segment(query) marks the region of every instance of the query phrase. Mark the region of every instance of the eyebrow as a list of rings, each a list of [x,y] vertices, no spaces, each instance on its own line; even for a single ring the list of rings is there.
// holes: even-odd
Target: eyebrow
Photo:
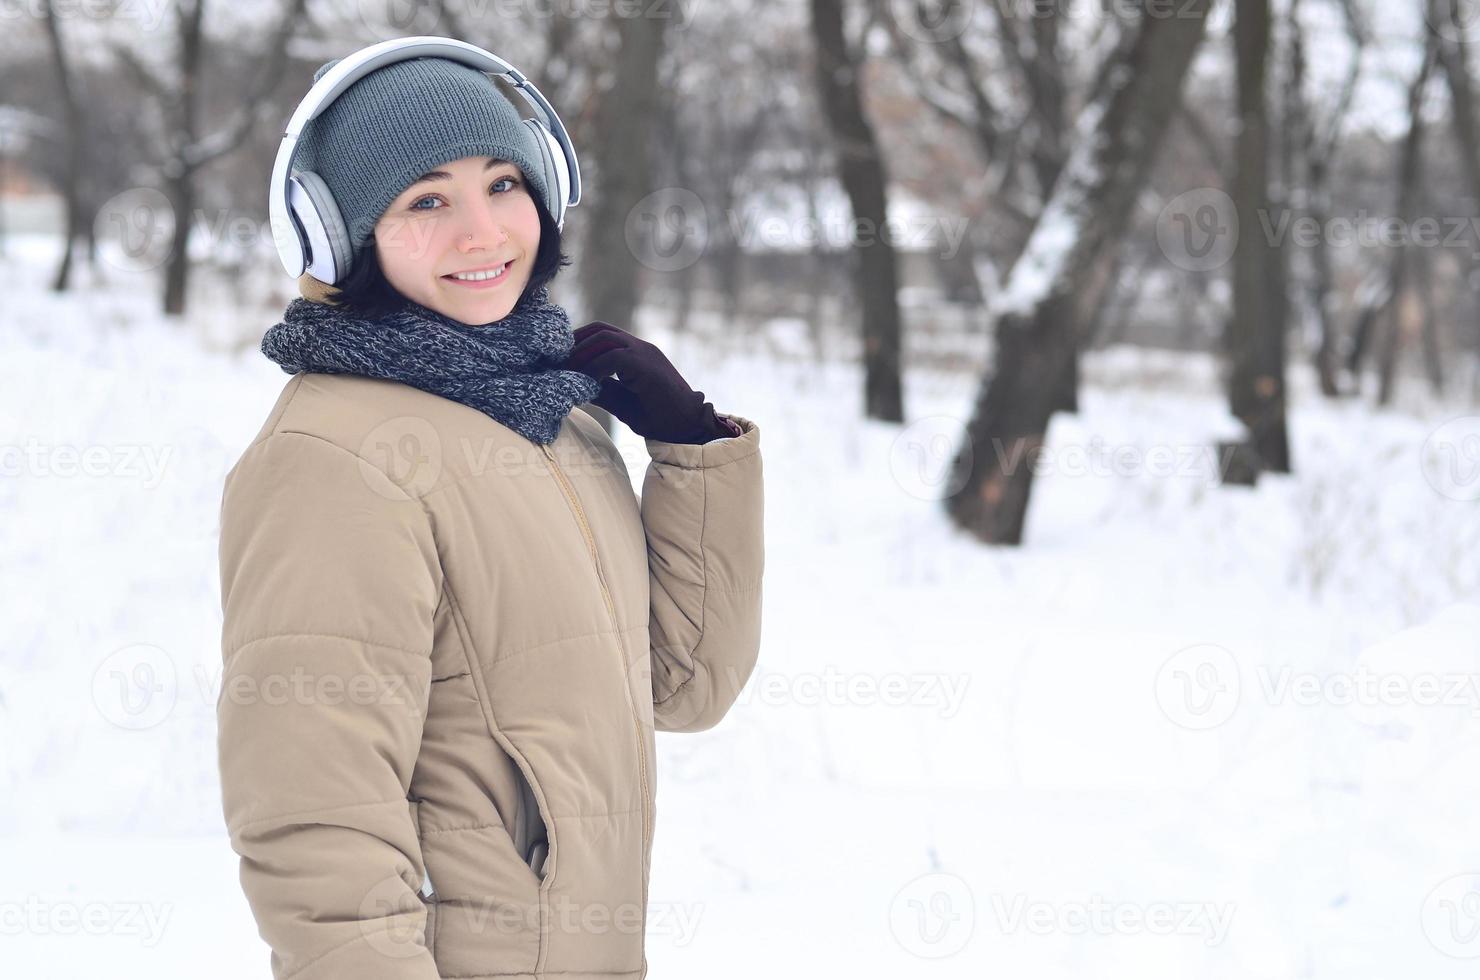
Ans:
[[[447,171],[434,170],[420,176],[407,187],[412,186],[425,182],[450,179],[451,175]],[[501,164],[512,164],[512,161],[503,160],[498,158],[489,158],[486,162],[484,168],[485,172]]]

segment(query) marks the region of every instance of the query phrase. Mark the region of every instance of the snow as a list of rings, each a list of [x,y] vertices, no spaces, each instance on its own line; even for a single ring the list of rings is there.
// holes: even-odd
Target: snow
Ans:
[[[1024,548],[984,547],[950,526],[939,504],[977,379],[921,370],[906,378],[906,425],[862,420],[859,366],[757,352],[745,335],[706,320],[677,338],[653,310],[639,326],[717,406],[760,423],[767,470],[764,644],[756,674],[723,724],[701,735],[664,735],[648,941],[652,977],[1190,978],[1455,978],[1475,975],[1480,693],[1480,526],[1475,505],[1474,404],[1433,401],[1408,384],[1395,410],[1322,400],[1303,365],[1291,373],[1294,473],[1247,488],[1218,488],[1205,448],[1232,433],[1213,358],[1117,348],[1086,359],[1081,413],[1055,417],[1039,468]],[[216,284],[200,273],[195,314],[177,322],[157,315],[154,271],[111,268],[109,285],[81,298],[44,292],[54,249],[48,240],[11,238],[0,274],[7,298],[0,405],[6,552],[0,601],[8,630],[0,670],[4,808],[0,812],[5,974],[30,978],[113,977],[267,977],[268,967],[222,826],[214,766],[220,618],[215,535],[220,482],[287,379],[254,345],[280,307],[207,303]],[[641,442],[623,428],[619,445],[628,461],[645,460]],[[1454,479],[1431,484],[1437,459]]]
[[[1003,289],[992,301],[993,317],[1025,316],[1038,307],[1065,274],[1065,267],[1085,219],[1086,197],[1097,181],[1102,149],[1098,129],[1117,85],[1112,83],[1101,96],[1089,103],[1076,119],[1073,150],[1051,195]]]

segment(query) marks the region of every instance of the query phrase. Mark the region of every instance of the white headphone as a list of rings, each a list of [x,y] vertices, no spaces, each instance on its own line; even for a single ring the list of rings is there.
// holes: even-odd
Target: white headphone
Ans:
[[[580,202],[581,184],[577,157],[566,130],[551,104],[520,71],[490,52],[457,39],[434,36],[414,36],[374,43],[341,59],[314,84],[289,119],[273,166],[269,191],[269,218],[275,246],[287,274],[296,279],[306,271],[320,281],[333,286],[348,273],[352,262],[351,238],[327,184],[313,171],[292,172],[292,160],[303,128],[360,78],[390,63],[420,57],[443,57],[506,79],[538,117],[521,121],[534,132],[541,155],[552,219],[562,230],[566,211]]]

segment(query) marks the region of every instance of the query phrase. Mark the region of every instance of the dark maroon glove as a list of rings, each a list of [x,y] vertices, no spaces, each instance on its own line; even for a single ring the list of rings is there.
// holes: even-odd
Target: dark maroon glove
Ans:
[[[583,372],[601,383],[601,392],[591,401],[621,420],[637,435],[663,442],[699,444],[736,434],[716,417],[712,404],[704,400],[702,391],[694,391],[657,346],[603,321],[594,321],[574,331],[575,345],[563,368]]]

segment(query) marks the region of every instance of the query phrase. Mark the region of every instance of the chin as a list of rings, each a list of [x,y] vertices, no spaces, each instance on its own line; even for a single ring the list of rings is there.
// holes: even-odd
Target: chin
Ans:
[[[502,304],[486,306],[473,305],[447,311],[446,315],[450,316],[469,326],[480,326],[495,322],[504,318],[512,311],[513,304]]]
[[[438,280],[432,294],[439,300],[435,305],[426,304],[444,315],[470,326],[486,325],[502,319],[512,311],[527,288],[531,277],[525,273],[518,282],[512,281],[485,296]]]

